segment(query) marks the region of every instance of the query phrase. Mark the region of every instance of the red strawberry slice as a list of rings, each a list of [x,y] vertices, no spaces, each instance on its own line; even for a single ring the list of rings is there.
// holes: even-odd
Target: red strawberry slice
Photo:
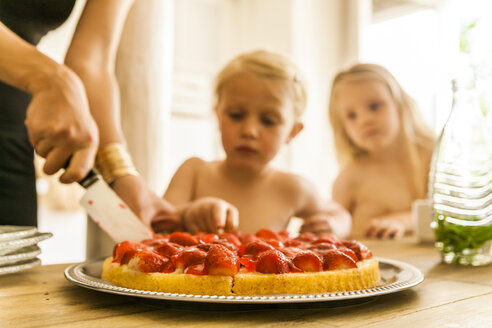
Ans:
[[[243,255],[245,256],[249,256],[256,257],[263,252],[274,249],[274,247],[264,241],[259,240],[248,244],[245,249]]]
[[[341,242],[342,245],[354,251],[358,258],[360,262],[361,261],[367,259],[372,258],[372,253],[366,246],[359,242],[355,240],[345,240]]]
[[[272,273],[279,274],[286,273],[290,272],[289,264],[288,260],[282,252],[273,249],[263,252],[259,255],[256,268],[257,272],[266,273]]]
[[[186,274],[201,275],[205,275],[206,273],[204,266],[204,264],[197,264],[199,265],[194,265],[190,266],[184,271]]]
[[[239,260],[240,264],[249,272],[253,272],[257,270],[256,269],[257,260],[250,257],[241,257]]]
[[[338,240],[334,237],[323,237],[311,242],[314,245],[323,243],[328,244],[336,244]]]
[[[353,250],[342,246],[343,247],[339,247],[338,250],[349,256],[351,258],[356,262],[360,261],[359,260],[356,254]]]
[[[253,234],[243,234],[245,235],[241,235],[238,237],[242,244],[245,245],[249,244],[250,243],[258,240],[259,238]]]
[[[292,261],[295,266],[301,269],[305,272],[318,272],[323,270],[323,262],[321,258],[313,252],[309,251],[301,251],[294,257]]]
[[[287,247],[300,247],[304,245],[304,243],[302,241],[293,239],[292,240],[288,240],[284,241],[284,246]]]
[[[241,246],[241,242],[239,238],[234,234],[230,232],[226,232],[218,236],[221,238],[219,239],[224,239],[228,241],[230,243],[239,248]]]
[[[337,248],[334,244],[326,243],[322,243],[318,244],[308,247],[308,249],[322,255],[332,250],[336,250]]]
[[[240,264],[239,259],[236,253],[224,246],[219,244],[212,244],[204,262],[205,272],[210,275],[234,276],[239,270]]]
[[[323,270],[333,270],[344,269],[357,268],[356,262],[349,256],[338,250],[332,250],[323,255]]]
[[[260,229],[256,234],[257,237],[266,240],[272,239],[279,240],[281,239],[279,235],[271,230],[269,229]]]
[[[170,257],[179,253],[184,249],[181,245],[175,243],[169,242],[163,242],[154,249],[156,252],[164,256]]]
[[[197,245],[202,243],[196,238],[190,234],[189,233],[181,232],[173,232],[170,236],[169,241],[175,243],[185,246],[192,246]]]
[[[192,265],[203,264],[208,253],[200,249],[194,248],[190,248],[184,250],[180,253],[172,257],[172,258],[177,269],[183,270],[188,267]]]
[[[284,245],[280,240],[272,239],[268,239],[270,240],[266,240],[266,243],[272,246],[276,249],[280,249],[284,247]]]
[[[166,264],[170,262],[170,259],[162,256],[154,251],[145,250],[138,252],[135,256],[138,260],[138,267],[139,271],[147,273],[154,272],[161,272],[166,266]]]
[[[311,242],[318,239],[318,238],[314,233],[310,232],[307,232],[303,233],[294,239],[299,240],[305,242]]]
[[[204,243],[212,243],[217,240],[218,240],[218,236],[216,234],[199,232],[193,236],[200,241],[201,241]]]
[[[118,263],[120,263],[122,259],[126,252],[131,251],[133,251],[133,255],[134,254],[139,251],[144,250],[149,248],[145,245],[141,243],[128,241],[123,241],[123,242],[116,244],[113,249],[113,262]]]

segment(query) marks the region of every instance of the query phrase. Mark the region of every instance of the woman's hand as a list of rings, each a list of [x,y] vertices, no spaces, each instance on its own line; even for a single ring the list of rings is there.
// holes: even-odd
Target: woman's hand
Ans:
[[[385,219],[371,219],[369,227],[366,231],[365,235],[370,238],[387,239],[398,239],[402,238],[406,231],[404,223],[398,220],[394,219],[387,218]]]
[[[239,219],[239,216],[237,208],[231,204],[221,199],[212,197],[205,197],[197,200],[191,203],[182,214],[183,218],[183,223],[187,231],[191,233],[202,232],[215,233],[219,234],[225,231],[233,230],[237,228]]]
[[[332,224],[330,222],[332,216],[322,213],[324,214],[316,214],[309,217],[305,219],[300,229],[300,233],[310,232],[314,233],[318,235],[327,234],[332,234],[333,232]]]
[[[141,177],[129,175],[117,179],[112,183],[112,187],[119,196],[144,223],[156,232],[169,232],[181,230],[181,223],[177,214],[173,206],[165,200],[159,197],[147,187]]]
[[[60,182],[69,183],[80,180],[86,176],[88,172],[93,166],[94,160],[98,145],[98,129],[90,113],[87,99],[83,85],[79,78],[68,69],[61,66],[58,73],[54,74],[40,87],[34,89],[31,102],[27,110],[25,125],[26,125],[30,141],[38,154],[46,159],[43,172],[50,175],[56,173],[59,169],[63,168],[71,155],[70,163],[65,171],[60,177]]]

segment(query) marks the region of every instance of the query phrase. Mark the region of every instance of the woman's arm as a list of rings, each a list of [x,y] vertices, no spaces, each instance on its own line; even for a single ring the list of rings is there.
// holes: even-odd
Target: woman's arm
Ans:
[[[95,123],[90,114],[84,86],[76,74],[66,66],[57,63],[17,36],[0,22],[0,80],[32,95],[32,99],[26,114],[26,125],[30,141],[36,150],[38,154],[46,158],[44,169],[45,173],[52,174],[56,172],[65,165],[69,157],[72,156],[69,166],[59,179],[63,182],[68,183],[82,179],[93,165],[98,143],[98,131]]]
[[[100,150],[111,144],[117,143],[125,145],[126,141],[122,132],[120,120],[120,107],[119,88],[114,70],[117,51],[123,28],[128,12],[134,0],[88,0],[77,26],[75,33],[65,59],[65,64],[76,72],[86,87],[91,113],[95,120],[99,129],[100,139]],[[178,228],[180,223],[174,212],[174,207],[153,193],[146,185],[141,177],[131,174],[126,174],[115,179],[111,185],[116,192],[145,223],[160,231],[170,231]]]

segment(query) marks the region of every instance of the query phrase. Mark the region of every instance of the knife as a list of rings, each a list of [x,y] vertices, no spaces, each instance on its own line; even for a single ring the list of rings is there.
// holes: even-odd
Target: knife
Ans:
[[[145,239],[149,239],[153,237],[153,233],[131,210],[117,195],[102,178],[92,168],[87,176],[78,183],[86,190],[80,201],[81,206],[86,210],[91,219],[117,243],[127,240],[139,242]]]

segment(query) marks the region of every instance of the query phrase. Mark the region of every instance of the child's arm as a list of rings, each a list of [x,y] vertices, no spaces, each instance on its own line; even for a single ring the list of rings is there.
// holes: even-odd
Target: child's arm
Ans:
[[[301,203],[300,210],[294,215],[304,219],[304,222],[300,230],[301,233],[310,231],[317,234],[328,233],[332,233],[341,238],[345,238],[349,235],[351,227],[351,218],[349,213],[340,205],[332,201],[322,202],[313,185],[305,179],[298,177],[298,183],[301,199]]]
[[[203,169],[208,164],[199,158],[190,158],[183,163],[174,175],[165,193],[164,198],[176,206],[178,214],[185,229],[192,233],[201,231],[206,232],[220,233],[226,230],[231,230],[236,228],[238,223],[238,211],[234,206],[218,198],[210,197],[196,199],[195,195],[195,191],[196,182]]]
[[[413,224],[410,210],[402,212],[398,212],[390,214],[385,216],[372,219],[370,223],[369,227],[366,232],[366,236],[371,238],[390,239],[400,239],[407,232],[411,232],[413,229]]]

